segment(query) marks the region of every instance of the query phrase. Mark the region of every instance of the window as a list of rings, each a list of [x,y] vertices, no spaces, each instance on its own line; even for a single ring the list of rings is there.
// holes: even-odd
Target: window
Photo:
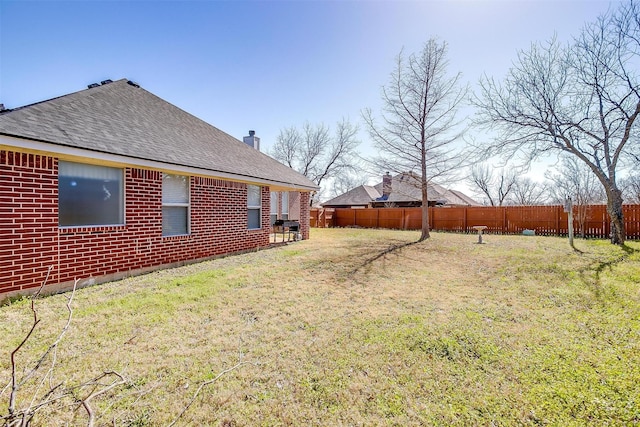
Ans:
[[[113,225],[124,224],[124,211],[123,170],[118,168],[59,161],[58,168],[59,172],[58,179],[58,202],[59,226],[76,226]]]
[[[270,192],[270,224],[273,225],[277,219],[278,208],[278,192]]]
[[[248,195],[247,203],[248,211],[248,229],[261,229],[261,187],[253,185],[247,185]]]
[[[287,192],[282,192],[282,209],[281,207],[282,215],[282,219],[284,220],[288,220],[289,218],[289,193]]]
[[[185,235],[189,233],[189,177],[180,175],[163,174],[162,195],[162,236]]]

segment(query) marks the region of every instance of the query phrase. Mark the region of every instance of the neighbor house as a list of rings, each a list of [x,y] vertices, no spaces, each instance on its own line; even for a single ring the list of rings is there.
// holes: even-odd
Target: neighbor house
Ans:
[[[34,104],[9,110],[0,107],[0,295],[5,296],[33,292],[48,275],[46,293],[67,289],[78,278],[83,286],[165,267],[269,246],[270,216],[300,220],[302,238],[309,238],[309,194],[318,188],[310,180],[259,151],[259,139],[252,130],[242,142],[145,90],[133,82],[124,79],[89,85],[88,89]]]
[[[419,177],[415,174],[410,172],[401,173],[393,176],[387,172],[383,177],[383,181],[375,186],[362,185],[321,204],[325,208],[364,208],[387,207],[418,207],[422,205],[422,197]],[[434,183],[428,183],[428,206],[479,206],[480,204],[460,191],[448,189]]]

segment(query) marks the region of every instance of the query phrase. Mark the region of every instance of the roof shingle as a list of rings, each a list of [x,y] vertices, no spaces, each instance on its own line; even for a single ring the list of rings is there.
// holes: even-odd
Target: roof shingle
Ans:
[[[384,202],[393,203],[421,202],[422,196],[419,177],[412,173],[401,173],[393,176],[391,186],[392,190],[388,197]],[[383,182],[372,187],[363,185],[355,188],[326,202],[322,203],[323,206],[366,206],[375,201],[383,195]],[[430,202],[446,205],[469,205],[469,206],[480,205],[475,201],[457,190],[449,190],[436,183],[428,183],[428,198]]]
[[[122,79],[117,81],[38,103],[0,113],[0,134],[93,151],[155,161],[168,164],[204,169],[215,176],[216,172],[230,174],[249,181],[255,178],[302,190],[316,190],[317,186],[304,176],[209,124],[145,90]]]

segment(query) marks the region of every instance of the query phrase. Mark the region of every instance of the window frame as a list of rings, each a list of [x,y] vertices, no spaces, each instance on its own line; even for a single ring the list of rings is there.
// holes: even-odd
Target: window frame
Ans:
[[[58,210],[58,228],[100,227],[111,226],[123,226],[126,222],[126,208],[125,204],[126,198],[125,194],[126,188],[125,182],[126,176],[123,168],[110,166],[79,162],[60,160],[58,162],[58,192],[57,196]],[[118,221],[114,222],[99,222],[66,224],[62,224],[61,212],[67,211],[67,208],[62,208],[61,193],[66,193],[62,188],[63,181],[67,179],[80,178],[89,178],[76,175],[62,174],[65,165],[78,165],[84,168],[91,169],[95,171],[100,169],[105,170],[107,169],[118,172],[118,190],[119,194],[118,205]],[[110,193],[105,187],[105,190],[110,197]]]
[[[258,230],[262,229],[262,187],[258,185],[247,184],[247,230]],[[251,200],[250,196],[252,187],[257,189],[257,193],[259,196],[258,204],[254,205],[250,204]],[[253,211],[258,211],[258,227],[251,227],[250,214]]]
[[[162,175],[162,193],[161,197],[162,211],[163,218],[162,219],[162,237],[186,236],[191,234],[191,180],[189,175],[174,174],[163,172]],[[164,220],[164,207],[171,208],[186,208],[186,232],[184,233],[167,234],[165,231]],[[165,176],[186,177],[186,202],[165,202],[165,189],[164,185],[165,181]]]
[[[284,221],[289,219],[289,192],[281,192],[282,194],[280,201],[281,199],[281,217]]]
[[[270,191],[270,223],[273,227],[273,225],[278,218],[278,192],[274,191]]]

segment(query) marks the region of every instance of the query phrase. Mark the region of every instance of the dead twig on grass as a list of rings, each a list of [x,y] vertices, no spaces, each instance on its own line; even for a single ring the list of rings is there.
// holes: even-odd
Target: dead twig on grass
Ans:
[[[31,298],[30,308],[33,316],[33,321],[31,327],[23,339],[19,344],[12,352],[10,356],[11,368],[11,391],[9,396],[8,415],[7,419],[10,420],[6,423],[9,425],[12,418],[16,416],[15,404],[18,390],[25,380],[24,380],[19,384],[17,380],[16,367],[16,355],[18,352],[25,344],[31,336],[40,322],[35,306],[35,302],[47,282],[53,267],[51,265],[47,271],[45,278],[36,292]],[[33,368],[27,376],[34,373],[36,368]],[[41,357],[40,361],[44,359]]]
[[[115,371],[108,371],[86,383],[82,384],[79,388],[91,386],[93,390],[88,396],[81,400],[79,402],[87,412],[89,418],[88,421],[88,427],[93,427],[95,420],[95,414],[90,404],[90,400],[98,396],[106,393],[118,386],[126,383],[127,381],[122,375]],[[108,376],[115,376],[117,380],[107,385],[103,386],[103,388],[97,389],[95,388],[99,385],[99,381]]]
[[[122,375],[114,371],[108,371],[86,382],[74,387],[64,387],[64,381],[54,385],[53,373],[57,363],[57,349],[64,336],[70,327],[73,316],[72,304],[79,280],[75,280],[72,291],[68,294],[66,303],[67,315],[66,322],[56,337],[34,364],[22,377],[18,380],[16,355],[32,336],[41,320],[36,309],[35,301],[40,295],[49,278],[52,267],[49,267],[45,278],[39,288],[31,297],[30,307],[33,318],[31,326],[23,339],[11,353],[11,382],[1,390],[0,397],[10,385],[11,390],[9,394],[8,415],[0,415],[5,427],[25,427],[30,425],[36,415],[41,409],[54,405],[61,405],[64,399],[73,398],[75,402],[84,408],[88,416],[88,426],[94,426],[95,414],[89,402],[94,398],[106,393],[114,388],[127,382]],[[47,360],[50,360],[48,369],[42,375],[38,381],[28,404],[23,409],[17,409],[17,402],[19,391],[33,378],[40,374]],[[92,390],[83,400],[75,397],[78,390],[83,390],[88,387]],[[106,385],[100,383],[102,379],[110,376],[114,376],[118,379]],[[48,389],[41,396],[40,391],[48,379],[49,383]]]
[[[195,401],[199,394],[203,388],[214,383],[219,379],[226,374],[235,370],[244,365],[250,364],[255,366],[256,364],[252,362],[241,362],[229,368],[222,371],[215,377],[213,379],[202,382],[188,403],[183,409],[179,415],[167,426],[169,427],[173,427],[181,417],[182,417]]]

